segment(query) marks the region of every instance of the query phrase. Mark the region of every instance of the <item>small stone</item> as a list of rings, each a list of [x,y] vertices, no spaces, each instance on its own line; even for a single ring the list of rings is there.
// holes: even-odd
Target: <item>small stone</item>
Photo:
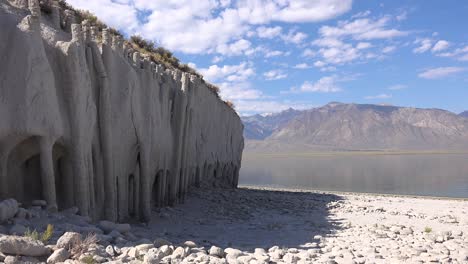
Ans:
[[[164,245],[160,247],[159,250],[162,253],[163,257],[168,256],[172,254],[173,250],[170,246],[166,245]]]
[[[70,257],[70,253],[65,249],[63,248],[61,248],[57,250],[53,252],[53,253],[47,260],[47,264],[53,264],[61,262],[63,262],[69,258]]]
[[[299,257],[291,253],[287,253],[283,256],[283,260],[287,263],[297,263],[299,261]]]
[[[224,255],[224,250],[221,248],[220,247],[212,246],[209,250],[209,255],[215,256],[221,258],[223,258],[225,254]]]
[[[313,239],[318,240],[322,239],[322,236],[320,235],[315,235],[313,238]]]
[[[121,252],[119,248],[115,246],[111,245],[110,245],[108,246],[107,246],[105,250],[107,254],[113,257],[114,257],[121,254]]]

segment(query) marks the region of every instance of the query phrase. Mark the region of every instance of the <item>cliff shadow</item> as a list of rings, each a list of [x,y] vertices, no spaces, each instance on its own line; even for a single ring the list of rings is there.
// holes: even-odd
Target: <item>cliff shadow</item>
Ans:
[[[311,243],[320,243],[319,239],[314,239],[315,236],[332,236],[342,228],[340,224],[342,220],[334,217],[330,211],[343,199],[338,195],[306,192],[266,190],[246,188],[232,189],[218,189],[194,188],[189,194],[185,203],[172,208],[161,208],[153,211],[153,218],[147,227],[137,228],[136,233],[151,239],[161,237],[169,240],[174,243],[181,243],[190,240],[207,247],[214,245],[225,248],[230,247],[251,251],[258,247],[267,249],[273,246],[303,248],[311,248],[315,246]]]

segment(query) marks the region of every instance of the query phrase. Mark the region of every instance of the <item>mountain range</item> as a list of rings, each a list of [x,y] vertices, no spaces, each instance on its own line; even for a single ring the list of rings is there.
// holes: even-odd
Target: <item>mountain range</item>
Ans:
[[[324,106],[307,110],[299,110],[289,109],[275,114],[257,115],[242,117],[244,125],[244,136],[246,140],[246,151],[261,152],[331,150],[468,150],[468,111],[458,115],[449,111],[438,109],[426,109],[383,105],[361,104],[349,104],[333,102]]]

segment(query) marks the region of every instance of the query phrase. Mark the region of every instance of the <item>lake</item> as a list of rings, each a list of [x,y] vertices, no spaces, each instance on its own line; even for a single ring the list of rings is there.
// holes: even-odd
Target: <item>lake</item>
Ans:
[[[239,185],[248,185],[307,189],[314,190],[375,193],[413,195],[468,198],[468,154],[396,153],[352,153],[343,152],[335,153],[262,154],[244,153],[240,174]]]

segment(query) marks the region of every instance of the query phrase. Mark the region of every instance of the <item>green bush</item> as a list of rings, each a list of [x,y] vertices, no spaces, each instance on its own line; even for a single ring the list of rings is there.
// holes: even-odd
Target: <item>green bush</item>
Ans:
[[[41,241],[45,244],[47,244],[47,243],[53,235],[54,230],[53,225],[49,224],[48,224],[46,229],[43,233],[39,233],[36,229],[32,230],[32,231],[28,228],[24,234],[25,237],[29,237],[35,240],[37,240]]]

